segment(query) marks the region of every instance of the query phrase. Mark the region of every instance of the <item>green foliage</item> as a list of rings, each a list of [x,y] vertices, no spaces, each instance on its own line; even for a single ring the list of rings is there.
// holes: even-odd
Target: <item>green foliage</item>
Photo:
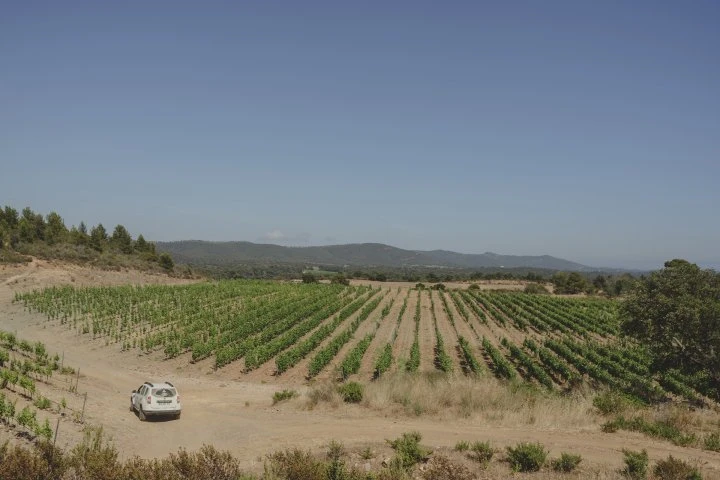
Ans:
[[[475,374],[479,374],[482,372],[482,368],[480,364],[472,352],[469,343],[464,337],[460,336],[458,338],[459,345],[461,349],[463,357],[463,369],[467,372],[465,373],[471,372]]]
[[[37,424],[36,415],[36,411],[31,409],[29,406],[26,406],[18,413],[16,418],[18,425],[28,428],[30,430],[34,431]]]
[[[331,278],[331,283],[343,285],[350,285],[349,279],[345,277],[345,276],[341,274],[337,274]]]
[[[667,459],[658,461],[653,469],[653,473],[656,478],[664,480],[702,480],[702,477],[697,468],[693,467],[686,462],[675,458],[670,455]]]
[[[311,273],[304,273],[302,276],[302,282],[306,284],[318,283],[319,281],[318,277],[315,275]]]
[[[308,367],[308,377],[315,377],[334,357],[345,344],[350,340],[360,324],[366,320],[379,304],[382,299],[381,295],[363,306],[362,310],[356,319],[352,321],[348,328],[334,338],[321,350],[312,358]]]
[[[628,397],[617,391],[612,390],[601,393],[593,398],[593,406],[603,415],[617,415],[625,412],[633,403]]]
[[[536,443],[520,443],[513,447],[507,447],[507,456],[512,470],[518,472],[532,472],[539,471],[545,463],[547,458],[548,452],[540,442]]]
[[[544,285],[537,283],[528,283],[524,289],[524,292],[530,294],[538,294],[549,295],[550,293],[548,289]]]
[[[44,410],[50,408],[51,404],[50,400],[48,398],[44,397],[41,395],[39,395],[34,402],[34,405],[39,409]]]
[[[123,253],[128,254],[133,253],[133,243],[132,238],[126,228],[122,225],[117,225],[114,230],[111,239],[113,245],[119,250]]]
[[[284,390],[279,392],[275,392],[273,396],[273,405],[274,405],[282,401],[290,399],[295,397],[298,395],[297,391],[288,389],[284,389]]]
[[[351,350],[343,361],[340,367],[340,372],[343,379],[347,379],[350,375],[358,373],[363,357],[374,337],[374,333],[367,335]]]
[[[420,441],[423,436],[418,432],[408,432],[402,434],[402,436],[394,440],[387,440],[388,444],[395,450],[396,456],[393,462],[398,466],[404,469],[408,469],[420,462],[426,461],[432,451],[420,445]]]
[[[635,451],[623,449],[625,467],[622,473],[632,480],[643,480],[647,478],[648,462],[648,455],[646,450],[639,451]]]
[[[590,285],[586,279],[582,275],[577,272],[573,272],[569,273],[565,272],[558,272],[551,277],[551,281],[554,286],[554,292],[560,294],[579,294],[587,291]]]
[[[491,460],[496,450],[490,445],[489,441],[484,442],[476,441],[470,447],[470,451],[468,455],[470,458],[486,466]]]
[[[35,430],[36,435],[49,441],[52,438],[53,432],[48,419],[45,419],[42,425],[38,425]]]
[[[582,460],[581,455],[577,454],[573,454],[562,452],[560,458],[551,460],[551,465],[554,470],[560,472],[571,472],[575,470]]]
[[[454,448],[454,450],[461,452],[469,451],[470,447],[470,443],[468,441],[462,440],[457,442]]]
[[[374,378],[378,378],[384,373],[391,367],[393,358],[392,353],[392,343],[387,343],[383,348],[375,363]]]
[[[164,252],[159,255],[158,260],[160,266],[165,270],[169,272],[173,270],[174,268],[174,263],[170,255]]]
[[[356,382],[349,382],[340,386],[338,390],[343,399],[347,403],[358,403],[362,401],[363,395],[363,387],[360,383]]]
[[[483,337],[482,344],[483,348],[490,358],[491,358],[493,371],[498,378],[515,379],[517,376],[516,370],[512,366],[498,350],[492,345],[488,339]]]
[[[327,466],[322,462],[314,458],[311,452],[298,449],[294,449],[273,453],[268,456],[272,469],[278,478],[300,480],[314,480],[327,478]]]
[[[682,432],[675,426],[663,421],[650,422],[641,417],[636,417],[628,419],[622,416],[618,416],[613,420],[602,425],[602,430],[606,432],[613,432],[621,429],[626,430],[640,432],[653,437],[666,439],[679,446],[688,446],[696,444],[698,440],[695,434]]]
[[[705,436],[703,441],[703,445],[704,449],[717,452],[720,452],[720,432],[714,432]]]
[[[406,370],[409,372],[415,372],[418,370],[420,363],[420,351],[419,342],[416,338],[411,347],[410,356],[406,364]]]
[[[702,270],[696,265],[683,260],[673,260],[665,263],[665,268],[641,279],[621,306],[623,332],[648,346],[654,357],[654,366],[659,369],[676,368],[684,373],[692,375],[701,373],[707,375],[716,391],[720,388],[720,305],[720,275],[712,270]]]

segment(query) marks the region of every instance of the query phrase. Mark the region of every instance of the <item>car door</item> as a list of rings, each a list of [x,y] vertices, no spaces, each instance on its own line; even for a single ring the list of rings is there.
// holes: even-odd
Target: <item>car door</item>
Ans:
[[[144,385],[142,385],[142,386],[138,388],[137,393],[133,396],[134,406],[138,411],[141,407],[141,401],[143,397],[145,389],[148,388]]]

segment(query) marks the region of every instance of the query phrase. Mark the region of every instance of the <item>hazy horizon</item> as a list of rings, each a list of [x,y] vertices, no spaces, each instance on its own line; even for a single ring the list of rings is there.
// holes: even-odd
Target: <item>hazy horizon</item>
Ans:
[[[262,242],[298,246],[376,242],[406,249],[553,256],[596,267],[653,269],[676,257],[717,269],[720,265],[720,187],[720,60],[720,3],[708,1],[600,4],[566,1],[489,4],[460,2],[371,2],[360,4],[328,2],[223,3],[159,2],[95,3],[70,0],[8,3],[0,19],[0,159],[0,204],[62,214],[67,224],[123,224],[132,234],[158,241],[191,239]]]

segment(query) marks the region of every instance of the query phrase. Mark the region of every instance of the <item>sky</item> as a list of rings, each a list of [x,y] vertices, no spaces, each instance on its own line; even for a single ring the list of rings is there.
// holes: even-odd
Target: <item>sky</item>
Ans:
[[[526,255],[552,255],[594,266],[655,269],[671,258],[683,258],[711,268],[720,268],[720,3],[716,1],[534,1],[482,2],[146,1],[5,2],[0,15],[0,205],[59,213],[68,225],[121,225],[152,240],[239,240],[294,245],[378,242],[409,249]]]

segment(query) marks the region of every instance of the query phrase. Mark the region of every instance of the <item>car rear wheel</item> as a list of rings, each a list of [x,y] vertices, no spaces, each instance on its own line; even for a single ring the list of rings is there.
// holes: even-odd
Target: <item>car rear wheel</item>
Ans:
[[[141,406],[138,412],[138,414],[140,421],[146,421],[146,416]]]
[[[175,414],[174,418],[177,420],[180,419],[181,415],[181,413],[176,413],[178,414]]]

